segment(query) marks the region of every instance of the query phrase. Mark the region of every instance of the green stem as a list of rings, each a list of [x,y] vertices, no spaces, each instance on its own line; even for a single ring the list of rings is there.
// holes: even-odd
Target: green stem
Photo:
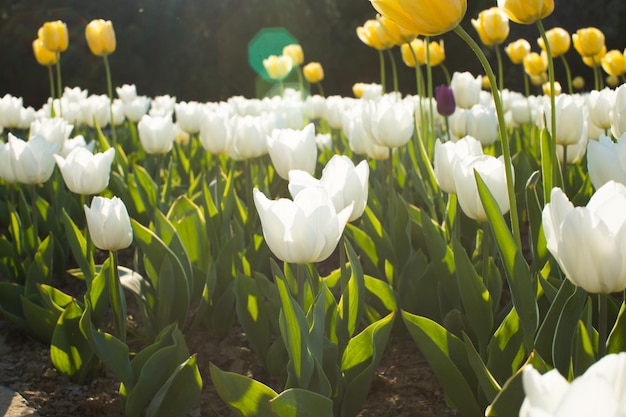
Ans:
[[[569,65],[565,57],[565,55],[561,55],[560,57],[565,69],[569,94],[573,94],[573,90],[571,72]]]
[[[393,55],[391,48],[386,49],[386,50],[388,54],[390,62],[391,62],[392,72],[394,91],[395,92],[397,93],[399,91],[398,84],[397,68],[394,56]]]
[[[556,135],[557,131],[556,108],[555,77],[554,79],[554,65],[551,52],[550,44],[547,37],[542,21],[538,19],[537,26],[543,40],[548,60],[548,71],[550,87],[551,124],[551,157],[553,169],[552,176],[551,174],[552,181],[549,188],[551,190],[552,186],[559,184],[563,184],[563,174],[560,170],[560,165],[558,159],[556,148]],[[549,201],[549,192],[548,195],[548,199]]]
[[[607,298],[607,294],[598,294],[598,313],[599,311],[598,320],[598,331],[599,335],[598,342],[598,360],[605,356],[607,352],[607,344],[608,332],[607,321],[608,311]]]
[[[567,157],[568,159],[567,150],[568,146],[567,145],[563,145],[563,152],[561,164],[561,169],[564,180],[563,184],[565,187],[565,180],[567,177]]]
[[[427,85],[427,94],[429,106],[429,128],[431,133],[428,137],[430,140],[427,147],[428,150],[432,151],[432,139],[435,129],[434,123],[433,96],[432,68],[431,64],[430,53],[430,37],[426,36],[424,41],[426,48],[426,63]]]
[[[325,97],[324,90],[323,90],[321,82],[317,82],[316,84],[320,95],[321,97]]]
[[[439,65],[441,68],[447,83],[447,85],[450,85],[451,81],[451,78],[450,73],[446,66],[442,63]]]
[[[510,217],[512,232],[517,246],[521,251],[521,238],[518,213],[515,192],[509,139],[504,117],[503,106],[499,90],[498,92],[495,76],[491,67],[485,55],[480,47],[466,31],[459,25],[454,30],[472,49],[475,53],[480,61],[489,79],[498,119],[499,132],[504,160],[508,196],[510,207]]]
[[[299,86],[301,99],[304,100],[305,98],[304,85],[302,69],[298,64],[296,70],[297,73]]]
[[[595,88],[598,92],[604,88],[604,83],[602,78],[602,74],[600,69],[600,65],[596,65],[595,60],[595,58],[593,62],[594,66],[594,68],[593,66],[594,71]]]
[[[383,95],[386,91],[385,84],[386,77],[385,70],[385,65],[383,52],[382,50],[378,50],[379,55],[380,67],[380,71],[381,83],[382,91]]]
[[[62,90],[61,68],[60,65],[60,53],[56,51],[57,58],[56,62],[57,84],[57,88],[59,103],[59,112],[61,117],[63,116],[62,103],[61,104]]]
[[[303,264],[296,264],[296,275],[298,287],[298,291],[297,296],[298,302],[304,311],[305,308],[305,273]]]
[[[348,284],[349,278],[347,275],[346,258],[345,235],[339,245],[339,249],[340,271],[340,294],[343,294]]]
[[[55,94],[54,83],[54,79],[52,67],[51,65],[48,66],[48,70],[49,78],[51,99],[50,106],[50,114],[51,118],[55,118],[54,103]]]
[[[36,189],[37,185],[31,183],[28,187],[30,190],[32,205],[32,220],[34,240],[34,250],[36,251],[39,245],[39,212],[37,206],[37,201],[38,199]]]
[[[524,70],[523,72],[524,80],[525,96],[527,97],[531,96],[530,95],[529,76],[528,75]]]
[[[117,250],[109,251],[112,262],[111,268],[113,268],[112,273],[110,276],[110,289],[111,305],[113,310],[115,330],[122,341],[126,341],[126,306],[123,297],[123,291],[121,287],[118,267],[119,263]]]
[[[107,55],[103,55],[104,62],[106,74],[108,94],[110,102],[110,124],[113,146],[114,148],[117,144],[116,134],[113,117],[113,95],[112,82],[110,68]]]
[[[504,87],[504,81],[503,83],[504,78],[503,73],[503,66],[500,48],[499,49],[499,45],[495,44],[494,47],[497,61],[498,71],[498,86],[500,91],[502,91]]]

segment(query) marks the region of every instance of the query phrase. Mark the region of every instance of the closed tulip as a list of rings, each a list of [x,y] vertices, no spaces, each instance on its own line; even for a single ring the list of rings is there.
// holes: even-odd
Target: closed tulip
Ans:
[[[199,102],[193,101],[181,102],[175,104],[175,114],[177,123],[184,132],[191,134],[198,133],[200,126],[200,119],[202,112],[202,106]]]
[[[302,48],[299,44],[290,44],[283,48],[282,54],[291,58],[293,65],[302,65],[304,61],[304,56]]]
[[[68,123],[65,119],[59,118],[45,118],[41,119],[35,120],[30,124],[29,137],[37,135],[43,136],[51,146],[57,149],[63,149],[64,143],[70,136],[74,126]]]
[[[607,52],[601,60],[602,67],[606,73],[613,76],[618,77],[626,73],[626,57],[622,51],[618,50],[612,50]]]
[[[438,113],[443,116],[449,116],[453,114],[456,108],[456,105],[454,95],[452,88],[446,85],[441,85],[435,87],[436,108]]]
[[[378,145],[372,141],[371,137],[367,132],[364,123],[362,110],[358,108],[354,108],[347,111],[344,115],[345,120],[343,123],[344,131],[349,143],[350,148],[354,154],[365,155],[375,160],[384,160],[389,158],[390,153],[388,147]]]
[[[607,52],[607,50],[606,46],[603,46],[597,54],[593,55],[586,56],[582,56],[582,60],[584,64],[591,68],[595,68],[601,66],[602,60],[605,56]]]
[[[85,34],[88,45],[92,53],[97,56],[105,56],[114,52],[116,48],[116,39],[114,29],[111,21],[100,19],[93,19],[86,27]]]
[[[416,66],[416,61],[418,49],[424,50],[423,46],[424,42],[421,38],[415,38],[409,43],[402,44],[400,48],[401,50],[401,55],[402,59],[406,66],[413,68]],[[421,64],[418,57],[418,64],[421,65]]]
[[[38,30],[38,38],[42,40],[44,47],[49,50],[56,53],[65,51],[68,47],[68,32],[66,24],[59,20],[55,21],[47,22]]]
[[[522,38],[510,43],[505,47],[505,51],[513,64],[521,64],[525,56],[531,52],[531,47],[530,43],[526,40]]]
[[[424,0],[370,0],[373,7],[382,15],[387,17],[395,22],[409,32],[417,35],[430,36],[440,35],[454,29],[461,21],[465,15],[467,10],[467,0],[442,0],[438,1]]]
[[[626,390],[626,383],[623,376],[626,371],[626,352],[606,355],[593,364],[581,375],[576,378],[570,384],[555,368],[542,375],[530,365],[524,367],[522,377],[525,398],[520,409],[519,417],[531,417],[535,416],[550,417],[583,417],[593,415],[608,417],[622,417],[626,408],[626,402],[622,393]]]
[[[615,90],[609,88],[605,88],[599,91],[595,90],[590,91],[589,94],[585,96],[586,100],[586,106],[589,111],[589,116],[593,125],[605,131],[605,132],[609,130],[611,126],[611,118],[610,116],[615,102],[616,96]]]
[[[467,135],[467,116],[468,110],[462,109],[457,107],[452,115],[448,116],[448,125],[449,131],[453,136],[455,138],[461,138]]]
[[[550,203],[545,206],[542,213],[543,226],[548,249],[558,263],[565,275],[573,284],[582,288],[591,293],[607,294],[626,290],[626,259],[623,255],[626,250],[626,186],[610,180],[595,192],[585,207],[574,207],[560,188],[554,188],[551,193]]]
[[[380,146],[391,148],[396,148],[405,145],[413,135],[414,125],[413,109],[408,106],[405,102],[397,102],[385,96],[375,100],[371,100],[364,103],[362,117],[366,131],[374,143]]]
[[[49,50],[45,47],[42,40],[38,38],[34,40],[32,44],[33,50],[34,55],[38,63],[43,66],[50,66],[56,64],[58,58],[56,53]]]
[[[506,13],[501,9],[497,7],[492,7],[480,12],[477,19],[472,19],[471,23],[478,33],[482,43],[487,46],[498,45],[505,41],[509,34],[509,19]]]
[[[507,13],[510,19],[519,24],[533,24],[542,19],[550,15],[554,9],[554,0],[498,0],[497,5]]]
[[[235,116],[234,121],[233,134],[230,145],[228,148],[228,153],[230,157],[236,160],[246,160],[258,157],[267,153],[266,137],[267,133],[267,129],[264,124],[265,120],[263,116],[251,116]]]
[[[455,101],[457,106],[463,109],[469,109],[476,104],[478,104],[482,87],[482,78],[479,74],[476,78],[469,72],[455,72],[452,77],[450,85],[454,93]]]
[[[83,147],[77,147],[72,150],[66,158],[56,155],[54,157],[63,177],[65,183],[68,189],[74,193],[82,195],[93,195],[98,194],[106,188],[109,182],[111,164],[115,155],[115,148],[110,148],[103,153],[94,154]]]
[[[478,156],[469,156],[458,160],[453,167],[453,172],[455,187],[459,204],[466,216],[473,219],[483,222],[489,221],[480,198],[474,173],[475,170],[481,177],[494,197],[502,214],[506,214],[510,208],[507,190],[507,185],[503,157],[496,158],[489,155],[482,155]]]
[[[168,152],[172,149],[175,136],[174,124],[170,116],[163,117],[144,115],[139,122],[137,127],[140,141],[145,152],[149,154],[164,154]]]
[[[382,29],[393,45],[398,46],[408,43],[416,37],[416,34],[411,33],[402,27],[392,20],[385,16],[377,15],[377,19],[380,24],[380,28]]]
[[[626,84],[623,84],[615,90],[615,99],[612,111],[611,112],[611,131],[614,137],[619,137],[626,132]]]
[[[549,30],[545,33],[550,47],[550,51],[553,57],[558,57],[568,52],[570,48],[571,44],[571,38],[569,33],[564,29],[560,27],[556,27]],[[538,38],[537,42],[540,48],[544,51],[546,51],[545,44],[543,38]]]
[[[88,229],[90,237],[96,247],[102,250],[114,251],[124,249],[130,246],[133,240],[133,234],[129,215],[126,207],[123,201],[117,197],[108,198],[97,196],[91,201],[91,207],[84,206]]]
[[[588,131],[587,119],[588,119],[586,106],[584,100],[579,96],[563,94],[556,97],[555,103],[556,107],[556,132],[551,132],[552,126],[551,119],[552,119],[549,101],[544,101],[544,116],[546,120],[546,126],[557,144],[566,146],[569,145],[574,145],[580,142],[582,136],[586,136]]]
[[[524,69],[527,74],[532,77],[538,77],[545,73],[548,69],[548,60],[545,52],[540,53],[532,52],[523,57],[523,63]]]
[[[279,56],[275,55],[270,55],[269,57],[263,60],[263,64],[266,71],[270,78],[277,80],[281,80],[285,78],[291,71],[293,66],[293,62],[289,56],[283,55]]]
[[[17,179],[13,169],[12,160],[12,154],[10,141],[5,143],[0,142],[0,179],[1,179],[8,183],[16,183]]]
[[[595,189],[598,189],[608,182],[613,181],[626,185],[626,133],[617,139],[615,143],[609,136],[601,135],[597,141],[589,141],[587,145],[587,160],[589,177]]]
[[[313,84],[321,82],[324,78],[324,71],[322,65],[318,62],[311,62],[303,67],[303,72],[304,76],[308,82]]]
[[[322,177],[318,180],[309,173],[301,170],[293,170],[289,172],[289,190],[293,198],[306,188],[312,186],[319,186],[325,189],[331,199],[337,212],[353,204],[352,213],[348,221],[353,221],[361,217],[367,204],[368,194],[369,166],[365,160],[355,166],[351,159],[344,155],[334,155],[328,162],[322,171]]]
[[[576,33],[572,34],[572,40],[575,48],[582,57],[591,57],[599,54],[605,46],[605,37],[602,31],[594,27],[589,27],[587,28],[578,29]]]
[[[255,205],[261,221],[265,241],[276,257],[285,262],[300,264],[320,262],[328,258],[336,248],[353,208],[351,205],[337,212],[331,199],[323,187],[308,187],[303,190],[292,200],[282,198],[278,200],[271,201],[260,191],[255,188],[253,192]]]
[[[384,50],[393,46],[391,39],[385,34],[384,30],[381,26],[380,22],[374,19],[368,19],[363,25],[357,27],[356,32],[359,39],[366,45],[379,50]]]
[[[494,107],[477,104],[472,107],[466,114],[467,134],[479,140],[484,147],[495,143],[498,137],[498,120]]]
[[[200,117],[200,129],[199,136],[201,144],[206,151],[212,154],[219,155],[227,153],[233,135],[234,125],[233,119],[229,112],[223,109],[211,110],[207,110],[203,111]]]
[[[438,184],[446,192],[452,194],[456,194],[456,190],[453,172],[453,167],[457,161],[469,156],[478,156],[483,154],[482,146],[480,142],[471,136],[466,136],[455,142],[449,141],[442,143],[438,138],[435,143],[434,154],[434,174]]]
[[[11,162],[14,174],[17,182],[27,184],[43,184],[50,178],[54,170],[55,162],[53,154],[60,149],[59,145],[50,145],[44,137],[40,135],[32,136],[28,141],[24,141],[9,133],[9,142],[11,150]]]
[[[317,147],[315,139],[315,126],[311,123],[301,130],[287,129],[274,129],[271,134],[267,137],[267,148],[273,165],[279,175],[284,179],[288,179],[290,170],[295,169],[301,170],[311,174],[314,172],[317,159]]]

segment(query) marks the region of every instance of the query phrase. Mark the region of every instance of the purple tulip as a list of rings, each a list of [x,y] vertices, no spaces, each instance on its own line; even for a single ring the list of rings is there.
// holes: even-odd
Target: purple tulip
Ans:
[[[453,114],[456,107],[455,100],[452,88],[445,85],[435,86],[435,96],[437,104],[437,112],[443,116],[449,116]]]

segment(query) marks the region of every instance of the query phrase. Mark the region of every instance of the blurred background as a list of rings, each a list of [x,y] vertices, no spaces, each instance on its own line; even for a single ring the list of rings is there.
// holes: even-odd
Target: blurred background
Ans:
[[[323,65],[326,76],[322,84],[327,95],[351,95],[354,82],[380,82],[378,53],[361,42],[356,35],[356,28],[376,14],[368,0],[67,0],[0,0],[0,96],[7,93],[24,98],[24,104],[39,108],[49,96],[48,69],[37,64],[33,56],[31,43],[36,38],[38,29],[45,21],[62,20],[67,24],[70,35],[69,49],[61,55],[63,86],[87,88],[90,94],[104,94],[106,90],[105,72],[102,59],[91,55],[84,38],[85,25],[93,18],[112,20],[117,39],[117,50],[109,56],[114,86],[131,83],[136,85],[139,94],[151,96],[166,94],[176,96],[179,101],[220,101],[234,95],[257,96],[257,75],[248,63],[248,43],[260,29],[267,27],[283,27],[295,37],[304,50],[305,62],[318,61]],[[544,23],[545,29],[560,26],[571,32],[583,27],[594,26],[605,32],[608,49],[624,49],[626,45],[626,2],[622,0],[556,0],[556,10]],[[469,71],[476,75],[483,73],[479,63],[467,46],[453,32],[443,36],[446,53],[445,64],[450,71]],[[407,95],[415,92],[414,71],[402,63],[398,47],[393,52],[398,65],[400,89]],[[470,21],[482,10],[495,5],[496,0],[468,0],[468,11],[462,26],[478,40]],[[524,36],[537,52],[537,27],[512,24],[508,43]],[[504,54],[506,88],[523,90],[521,67],[513,66]],[[567,55],[574,76],[583,75],[590,87],[593,83],[593,74],[572,48]],[[566,84],[561,63],[557,60],[555,64],[557,79]],[[444,82],[443,73],[435,68],[434,78],[436,85]],[[494,52],[486,48],[486,52],[495,65]]]

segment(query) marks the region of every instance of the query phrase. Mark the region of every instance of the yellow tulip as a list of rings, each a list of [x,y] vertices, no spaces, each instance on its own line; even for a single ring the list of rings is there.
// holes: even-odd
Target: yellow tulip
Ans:
[[[270,78],[277,80],[281,80],[285,78],[291,71],[293,67],[293,62],[290,57],[284,55],[278,56],[274,55],[270,55],[269,57],[263,60],[264,67],[268,74]]]
[[[356,31],[357,35],[362,42],[367,45],[378,50],[384,50],[390,48],[392,45],[388,36],[381,37],[382,29],[380,28],[380,24],[377,20],[371,19],[365,22],[363,26],[357,27]]]
[[[442,63],[445,59],[445,49],[443,40],[438,41],[440,42],[432,41],[428,45],[420,38],[416,38],[408,44],[401,45],[401,50],[402,58],[405,64],[410,67],[415,67],[415,57],[417,59],[417,64],[421,66],[427,64],[427,48],[430,55],[430,66],[436,66]],[[415,56],[414,58],[411,48],[413,49]]]
[[[498,0],[497,5],[507,13],[510,19],[517,23],[524,24],[533,24],[542,19],[550,15],[554,9],[554,0]]]
[[[373,7],[382,15],[387,17],[392,20],[409,32],[417,35],[432,36],[440,35],[454,29],[461,21],[465,15],[467,10],[467,0],[370,0]]]
[[[361,98],[363,95],[366,84],[361,82],[356,82],[358,83],[353,84],[352,90],[355,97],[356,98]]]
[[[32,44],[34,54],[37,61],[40,65],[46,66],[50,66],[56,64],[57,60],[57,54],[47,49],[44,45],[42,39],[35,39]]]
[[[511,60],[513,64],[522,64],[524,57],[530,53],[531,49],[530,43],[522,38],[510,43],[505,47],[505,51]]]
[[[572,85],[575,89],[580,90],[582,90],[585,86],[585,81],[583,77],[581,76],[576,76],[572,81]]]
[[[442,63],[445,59],[445,53],[444,42],[445,41],[441,40],[438,42],[433,41],[429,43],[428,48],[430,55],[430,62],[431,66],[436,66]]]
[[[316,83],[321,82],[324,78],[324,71],[322,65],[318,62],[311,62],[303,67],[303,73],[305,77],[309,83]]]
[[[565,29],[558,27],[556,27],[546,31],[546,35],[550,47],[551,53],[553,57],[557,57],[563,55],[569,51],[571,44],[571,38],[569,33]],[[546,50],[543,38],[538,38],[537,42],[540,48],[545,51]]]
[[[585,65],[590,66],[588,67],[594,68],[600,66],[602,61],[602,58],[606,55],[607,51],[606,46],[603,46],[601,50],[595,55],[589,56],[583,56],[582,59]]]
[[[616,87],[619,83],[620,81],[618,77],[617,76],[609,75],[608,75],[605,80],[607,85],[608,86],[612,88]]]
[[[411,52],[413,42],[420,40],[423,44],[423,40],[417,38],[410,43],[406,43],[400,46],[401,51],[401,55],[402,59],[406,66],[413,68],[416,66],[415,57],[415,52]]]
[[[477,19],[472,19],[471,22],[478,33],[481,41],[483,44],[488,46],[501,44],[505,41],[509,34],[509,19],[507,15],[503,10],[496,7],[492,7],[480,12]]]
[[[379,14],[377,17],[380,27],[384,32],[386,36],[390,41],[394,45],[399,46],[407,43],[414,39],[416,35],[409,32],[400,26],[390,19],[386,17]]]
[[[548,76],[547,72],[544,72],[539,75],[535,76],[531,76],[529,77],[532,85],[535,86],[541,86],[547,82],[548,80]]]
[[[548,67],[548,61],[547,56],[544,51],[540,54],[535,52],[532,52],[524,57],[523,62],[524,69],[527,74],[532,77],[540,76],[547,71]]]
[[[542,86],[543,94],[547,96],[551,95],[551,86],[549,82],[546,82],[542,84]],[[560,95],[562,92],[562,88],[559,82],[555,81],[554,83],[555,95],[556,96]]]
[[[304,57],[302,47],[298,44],[291,44],[283,47],[283,54],[291,58],[294,65],[301,65],[304,61]]]
[[[66,24],[60,20],[47,22],[38,29],[38,38],[42,41],[45,48],[53,52],[64,52],[68,47],[68,32]]]
[[[626,73],[626,57],[621,51],[617,50],[611,50],[601,59],[601,63],[602,67],[607,74],[618,77]]]
[[[111,21],[107,21],[100,19],[94,19],[86,27],[85,34],[88,45],[92,53],[97,56],[103,56],[108,55],[114,52],[116,48],[116,39],[114,30]]]
[[[572,36],[574,47],[582,57],[591,57],[597,55],[601,52],[603,47],[606,49],[605,44],[605,37],[602,31],[594,27],[578,29]]]

